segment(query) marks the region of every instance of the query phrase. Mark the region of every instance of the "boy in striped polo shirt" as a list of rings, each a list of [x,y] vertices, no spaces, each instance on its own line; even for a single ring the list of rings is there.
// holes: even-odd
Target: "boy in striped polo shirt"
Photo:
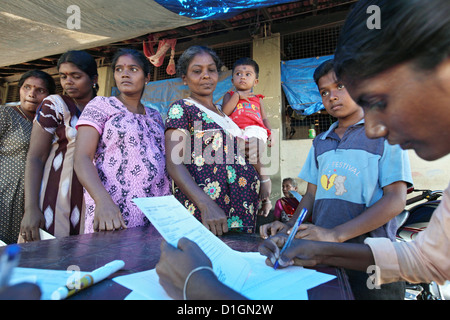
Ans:
[[[397,226],[394,217],[404,210],[408,185],[413,185],[408,154],[397,145],[389,145],[385,138],[369,139],[365,134],[363,109],[352,100],[344,86],[336,77],[333,68],[333,60],[328,60],[321,64],[314,73],[314,79],[318,87],[324,106],[328,113],[337,119],[326,132],[319,134],[314,140],[306,161],[299,175],[300,178],[308,182],[307,190],[294,215],[291,224],[302,208],[306,208],[312,215],[312,224],[305,223],[301,225],[296,237],[313,240],[335,242],[351,242],[362,243],[366,237],[385,237],[395,241]],[[355,299],[404,299],[405,290],[404,283],[395,283],[383,286],[379,289],[369,289],[367,285],[368,273],[346,269]],[[273,224],[260,229],[263,237],[270,228],[272,234],[287,227]]]

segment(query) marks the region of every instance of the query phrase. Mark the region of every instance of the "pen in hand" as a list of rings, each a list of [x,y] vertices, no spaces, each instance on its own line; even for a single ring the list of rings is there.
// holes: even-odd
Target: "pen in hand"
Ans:
[[[284,251],[289,247],[295,236],[297,232],[299,226],[303,221],[307,213],[307,209],[303,208],[297,219],[291,232],[281,251],[280,252],[279,256],[281,256]],[[275,270],[278,268],[279,264],[279,257],[274,264],[274,268]]]

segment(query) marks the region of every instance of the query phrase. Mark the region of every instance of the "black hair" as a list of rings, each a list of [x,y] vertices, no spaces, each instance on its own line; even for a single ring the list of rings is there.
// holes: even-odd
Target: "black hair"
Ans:
[[[72,50],[62,54],[57,63],[57,69],[59,70],[61,63],[72,63],[77,66],[80,70],[84,72],[88,75],[91,80],[96,76],[98,76],[97,64],[94,58],[88,53],[84,51]],[[98,83],[95,83],[93,87],[93,93],[95,97],[99,88]]]
[[[209,54],[212,58],[216,66],[218,71],[219,71],[223,64],[221,60],[218,56],[216,52],[210,48],[205,46],[192,46],[185,50],[178,60],[177,67],[176,66],[177,71],[177,75],[181,77],[181,76],[186,75],[188,67],[190,63],[195,56],[199,54],[205,53]]]
[[[57,65],[58,70],[59,70],[61,63],[72,63],[78,67],[78,68],[84,72],[92,79],[96,76],[98,76],[97,65],[95,59],[88,53],[84,51],[72,50],[63,54],[59,59]]]
[[[282,181],[282,183],[287,182],[289,182],[294,188],[298,187],[298,184],[296,180],[292,178],[288,177],[286,179],[285,177]]]
[[[450,55],[450,25],[449,4],[448,0],[360,0],[350,12],[342,29],[335,54],[335,70],[338,77],[350,82],[367,79],[402,63],[411,62],[416,69],[424,71],[432,70]],[[367,21],[370,15],[366,12],[371,5],[378,6],[380,14],[380,29],[370,29]]]
[[[333,70],[334,66],[334,61],[332,58],[321,63],[315,70],[313,76],[315,82],[317,86],[320,79],[322,77],[326,75],[331,71]]]
[[[257,79],[259,76],[259,66],[257,63],[257,62],[250,58],[246,57],[245,57],[237,60],[234,64],[232,68],[232,73],[234,73],[235,68],[239,66],[246,65],[252,66],[253,67],[255,71],[256,77]]]
[[[54,79],[47,73],[43,71],[39,70],[30,70],[28,71],[22,75],[18,83],[18,87],[21,88],[26,79],[32,77],[41,79],[44,83],[46,88],[49,93],[50,94],[54,94],[56,91],[56,85]]]
[[[118,60],[121,56],[125,55],[129,55],[133,57],[136,63],[138,63],[141,68],[143,69],[144,75],[146,77],[151,74],[151,66],[148,59],[147,58],[142,52],[132,49],[126,48],[122,48],[117,51],[112,60],[112,62],[111,66],[113,71],[114,71]]]

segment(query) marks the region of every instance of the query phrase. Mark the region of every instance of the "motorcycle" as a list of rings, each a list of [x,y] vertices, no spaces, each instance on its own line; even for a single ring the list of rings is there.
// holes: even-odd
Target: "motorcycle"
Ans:
[[[439,198],[442,196],[442,190],[435,190],[437,191],[409,188],[408,194],[415,192],[421,193],[407,200],[405,210],[396,217],[399,226],[396,237],[396,241],[403,242],[412,241],[421,231],[425,230],[429,222],[434,211],[438,206],[440,202]],[[438,285],[436,282],[415,284],[411,283],[406,283],[406,293],[405,300],[450,300],[450,282],[448,281],[443,285]]]

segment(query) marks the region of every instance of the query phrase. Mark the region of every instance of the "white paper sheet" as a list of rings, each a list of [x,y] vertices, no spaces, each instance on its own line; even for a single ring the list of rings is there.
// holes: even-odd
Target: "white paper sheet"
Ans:
[[[308,300],[307,290],[331,280],[335,278],[335,276],[318,272],[312,269],[308,269],[297,266],[291,266],[287,268],[279,268],[276,270],[270,267],[265,264],[266,257],[256,252],[239,253],[251,264],[252,271],[240,293],[252,300]]]
[[[48,240],[55,239],[55,237],[42,229],[39,229],[39,233],[41,241],[42,240]]]
[[[215,273],[219,280],[235,290],[240,291],[250,272],[250,264],[211,232],[191,214],[187,210],[174,196],[163,196],[165,197],[137,198],[133,200],[155,227],[167,242],[176,248],[179,239],[185,237],[197,243],[197,244],[211,260]]]
[[[243,287],[239,292],[248,298],[254,300],[308,300],[307,290],[331,280],[335,278],[335,276],[318,272],[314,270],[293,266],[286,268],[280,268],[276,270],[264,264],[265,257],[256,252],[234,252],[250,263],[252,270]],[[146,271],[117,277],[112,280],[133,291],[126,299],[129,300],[140,300],[144,299],[153,300],[170,300],[170,298],[159,283],[159,279],[155,269]]]
[[[167,242],[176,247],[179,239],[185,237],[197,243],[200,247],[211,260],[216,274],[222,282],[250,299],[261,300],[286,300],[290,299],[301,300],[307,300],[307,290],[333,279],[336,277],[309,269],[294,266],[275,270],[265,264],[265,257],[256,252],[240,252],[233,250],[207,229],[192,215],[185,208],[173,195],[165,197],[139,198],[133,200],[161,234]],[[159,279],[155,269],[114,278],[113,280],[133,291],[126,299],[152,299],[162,300],[171,299],[159,283]]]
[[[73,280],[73,276],[82,277],[89,272],[76,271],[56,270],[44,269],[28,268],[16,267],[13,272],[10,282],[10,285],[14,285],[22,282],[33,283],[39,286],[41,290],[41,300],[51,300],[52,293],[60,287],[66,285],[68,280]]]
[[[168,295],[164,289],[159,283],[159,278],[157,274],[155,268],[151,270],[145,271],[117,277],[113,278],[113,281],[131,290],[132,290],[133,295],[130,294],[127,298],[127,300],[132,300],[137,298],[134,297],[141,297],[136,300],[140,300],[143,298],[149,300],[172,300],[172,298]]]

